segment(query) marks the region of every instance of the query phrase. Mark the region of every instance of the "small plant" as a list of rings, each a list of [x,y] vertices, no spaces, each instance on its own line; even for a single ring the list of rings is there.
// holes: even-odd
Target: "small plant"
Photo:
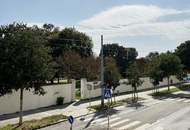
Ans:
[[[79,99],[80,101],[81,95],[80,89],[76,89],[75,93],[76,95],[76,99]]]
[[[56,104],[59,105],[63,105],[64,101],[64,97],[57,97],[57,99]]]
[[[76,83],[76,88],[80,89],[81,85],[81,81],[79,80],[77,80]]]

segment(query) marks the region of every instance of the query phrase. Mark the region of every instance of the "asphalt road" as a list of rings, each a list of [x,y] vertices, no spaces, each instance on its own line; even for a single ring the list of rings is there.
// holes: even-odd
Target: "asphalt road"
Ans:
[[[110,109],[110,126],[112,130],[190,130],[190,99],[182,98],[168,98],[164,99],[156,99],[146,100],[142,101],[137,104],[123,106],[117,107],[113,109]],[[86,116],[81,118],[75,119],[72,130],[107,130],[107,112],[106,111],[88,115]],[[64,122],[59,124],[48,127],[41,129],[42,130],[68,130],[70,129],[70,125],[68,122]]]

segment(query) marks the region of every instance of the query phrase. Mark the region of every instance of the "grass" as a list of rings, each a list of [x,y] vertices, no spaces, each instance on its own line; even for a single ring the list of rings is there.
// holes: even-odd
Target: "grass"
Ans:
[[[166,96],[175,92],[181,91],[180,90],[180,89],[176,87],[172,88],[170,88],[169,92],[168,90],[164,90],[154,93],[151,94],[151,95],[156,97],[159,96],[157,97],[162,96]]]
[[[152,93],[151,95],[156,97],[159,96],[157,97],[162,96],[166,96],[173,93],[180,91],[185,91],[190,89],[190,85],[183,85],[179,87],[170,88],[169,92],[168,90],[163,90],[156,93]]]
[[[81,99],[81,94],[80,89],[76,89],[75,94],[75,98],[79,100]]]
[[[93,109],[97,111],[103,110],[108,108],[109,107],[114,107],[119,106],[133,102],[135,102],[131,99],[133,98],[128,98],[124,99],[116,101],[117,102],[112,101],[112,103],[105,103],[103,107],[102,108],[101,104],[90,106],[89,105],[88,109]],[[145,98],[140,97],[139,96],[138,101],[145,100]]]
[[[190,85],[181,85],[183,86],[179,87],[180,90],[185,91],[190,90]]]
[[[65,120],[68,118],[64,115],[55,115],[47,117],[46,117],[39,120],[32,120],[23,122],[23,123],[20,127],[18,124],[8,125],[1,128],[0,129],[1,130],[33,130],[41,128],[46,126],[57,122],[61,120]]]

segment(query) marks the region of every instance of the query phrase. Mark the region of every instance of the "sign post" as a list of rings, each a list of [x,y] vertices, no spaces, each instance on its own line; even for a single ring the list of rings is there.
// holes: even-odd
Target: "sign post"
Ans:
[[[73,116],[68,116],[68,122],[71,124],[70,129],[71,130],[72,130],[72,127],[74,120]]]
[[[106,88],[105,90],[104,88],[104,98],[107,99],[108,99],[108,106],[107,111],[108,125],[108,130],[109,130],[110,125],[109,124],[109,119],[110,121],[109,117],[110,119],[109,114],[110,100],[111,96],[112,98],[112,93],[111,89]]]

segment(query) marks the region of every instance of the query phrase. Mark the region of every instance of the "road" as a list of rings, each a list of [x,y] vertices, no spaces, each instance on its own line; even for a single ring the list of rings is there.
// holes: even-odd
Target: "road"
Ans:
[[[174,98],[169,97],[171,98],[155,99],[150,99],[142,101],[135,105],[130,105],[130,104],[125,106],[115,107],[114,109],[110,109],[110,125],[111,129],[116,130],[189,130],[190,126],[190,99],[182,98]],[[84,130],[82,129],[91,130],[106,130],[107,124],[107,116],[106,110],[105,112],[101,112],[89,115],[76,119],[73,125],[73,130]],[[64,122],[59,124],[48,127],[41,129],[42,130],[69,130],[70,126],[68,122]]]

